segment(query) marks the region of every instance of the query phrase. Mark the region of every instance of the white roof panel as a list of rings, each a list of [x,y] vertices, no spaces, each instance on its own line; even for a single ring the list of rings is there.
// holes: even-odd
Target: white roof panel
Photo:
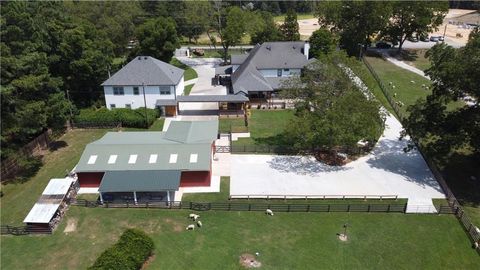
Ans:
[[[52,218],[60,205],[61,204],[46,204],[36,203],[30,211],[26,218],[25,218],[23,222],[26,223],[49,223]]]
[[[133,154],[129,156],[128,164],[135,164],[137,160],[138,155],[134,154]]]
[[[65,195],[70,187],[74,179],[72,178],[66,177],[68,178],[55,178],[50,180],[43,192],[42,195]]]

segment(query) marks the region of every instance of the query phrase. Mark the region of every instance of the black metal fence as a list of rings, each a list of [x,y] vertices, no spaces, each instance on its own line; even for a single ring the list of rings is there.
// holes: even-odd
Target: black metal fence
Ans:
[[[470,238],[474,246],[477,247],[477,251],[480,251],[478,247],[480,243],[480,234],[463,209],[444,179],[439,169],[435,163],[430,157],[426,155],[424,150],[418,140],[418,139],[411,135],[413,133],[407,131],[407,132],[423,157],[434,176],[446,195],[450,210],[457,217]],[[372,75],[378,83],[387,100],[395,112],[402,124],[405,119],[405,115],[400,110],[398,104],[394,102],[390,94],[385,85],[365,57],[362,57],[363,62],[371,73]]]

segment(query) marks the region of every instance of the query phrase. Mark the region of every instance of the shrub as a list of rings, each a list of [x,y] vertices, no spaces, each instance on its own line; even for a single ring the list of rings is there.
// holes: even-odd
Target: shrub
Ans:
[[[106,269],[127,270],[140,269],[144,263],[152,253],[154,249],[154,244],[152,239],[147,234],[140,230],[136,229],[127,229],[122,235],[117,243],[103,252],[89,269],[92,270],[102,270]]]
[[[81,111],[75,118],[74,122],[78,124],[98,125],[99,126],[106,125],[110,125],[120,123],[125,127],[145,128],[145,108],[134,109],[136,110],[118,108],[118,109],[109,110],[105,108],[96,109],[92,108],[79,110]],[[159,117],[159,111],[156,109],[147,109],[148,126],[152,125],[155,120]]]

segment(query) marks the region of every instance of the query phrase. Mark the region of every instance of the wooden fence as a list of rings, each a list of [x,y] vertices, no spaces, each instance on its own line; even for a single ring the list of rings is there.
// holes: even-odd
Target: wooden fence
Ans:
[[[326,200],[333,199],[338,200],[336,199],[344,200],[349,199],[368,200],[366,199],[373,200],[397,200],[399,195],[230,195],[228,199],[247,199],[245,200],[254,199],[279,200],[293,200],[291,199],[298,200]]]
[[[361,203],[340,203],[336,204],[322,203],[286,203],[242,202],[234,202],[230,201],[222,202],[184,202],[180,201],[176,202],[142,202],[136,204],[132,201],[110,203],[106,202],[102,205],[97,201],[90,201],[82,199],[75,200],[70,204],[75,206],[90,207],[117,208],[147,208],[170,209],[185,209],[199,211],[264,211],[268,209],[279,212],[373,212],[396,213],[405,213],[407,205],[406,203],[387,203],[383,204],[377,203],[373,204]],[[437,214],[453,214],[451,207],[444,205],[437,207]]]
[[[480,252],[479,243],[480,245],[480,233],[476,230],[476,226],[471,221],[447,184],[435,162],[428,156],[424,154],[425,152],[422,147],[417,138],[411,135],[413,133],[407,131],[407,132],[423,157],[434,176],[446,195],[448,203],[452,213],[458,218],[464,229],[467,233],[474,247]],[[385,85],[365,57],[362,57],[363,62],[372,75],[378,83],[387,100],[395,112],[401,122],[403,123],[405,117],[399,109],[399,107],[393,100]]]
[[[36,154],[42,150],[48,148],[52,140],[52,130],[48,129],[24,146],[17,151],[17,154],[24,157],[29,157]],[[11,179],[19,172],[20,168],[18,159],[14,157],[5,159],[1,163],[1,175],[0,182],[4,182]]]
[[[51,234],[52,232],[50,228],[42,228],[27,226],[29,225],[19,226],[1,225],[0,228],[0,234],[3,235],[9,235],[7,234],[15,235],[19,235],[38,234]]]
[[[79,128],[86,129],[93,128],[91,129],[102,128],[120,128],[122,127],[122,123],[120,122],[73,122],[72,120],[71,127],[74,128]]]

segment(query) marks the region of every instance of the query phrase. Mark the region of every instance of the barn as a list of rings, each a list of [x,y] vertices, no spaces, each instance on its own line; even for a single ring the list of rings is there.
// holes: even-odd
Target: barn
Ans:
[[[214,142],[218,134],[218,121],[171,121],[168,130],[160,132],[109,132],[100,139],[87,145],[75,169],[77,175],[80,188],[98,188],[101,202],[109,201],[130,200],[135,203],[149,201],[175,201],[175,193],[181,187],[209,187],[211,182],[211,171],[214,147]]]

